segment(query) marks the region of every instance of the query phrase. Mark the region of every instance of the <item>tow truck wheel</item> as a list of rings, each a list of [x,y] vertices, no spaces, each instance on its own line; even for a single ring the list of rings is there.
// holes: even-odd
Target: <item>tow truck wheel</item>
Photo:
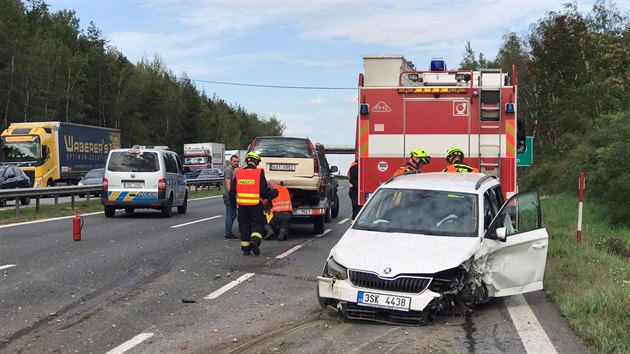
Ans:
[[[332,218],[331,213],[332,213],[330,205],[328,205],[325,211],[325,223],[327,223],[331,222]]]
[[[324,223],[325,217],[322,215],[318,216],[315,216],[314,219],[314,233],[317,234],[322,234],[324,231],[325,221]]]
[[[331,217],[333,218],[337,218],[339,211],[340,206],[339,205],[339,200],[338,193],[335,192],[334,197],[333,203],[334,205],[332,208],[331,213]]]

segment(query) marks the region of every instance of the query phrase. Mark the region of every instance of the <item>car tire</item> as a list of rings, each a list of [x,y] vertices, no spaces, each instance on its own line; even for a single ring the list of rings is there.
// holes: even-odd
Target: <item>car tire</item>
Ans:
[[[78,194],[79,199],[80,198],[83,198],[87,195],[85,194]]]
[[[337,218],[339,213],[340,206],[339,205],[339,199],[338,194],[336,191],[334,194],[334,198],[333,202],[334,206],[332,208],[331,213],[331,217],[333,218]]]
[[[165,218],[170,218],[172,215],[173,199],[172,194],[171,194],[167,203],[161,210],[161,215]]]
[[[188,194],[186,193],[184,200],[182,205],[177,207],[177,210],[178,214],[186,214],[187,210],[187,204]]]
[[[0,207],[5,207],[6,205],[6,201],[7,203],[6,199],[0,199]]]
[[[126,207],[125,209],[125,213],[128,214],[133,214],[135,210],[135,208],[133,207]]]
[[[22,206],[23,205],[29,205],[31,201],[31,197],[22,197],[24,198],[19,198],[19,200]]]
[[[116,210],[115,207],[111,206],[105,206],[104,209],[105,216],[109,218],[114,217],[115,215]]]
[[[317,234],[321,234],[324,232],[325,222],[325,216],[321,215],[322,216],[315,216],[314,219],[314,233]]]

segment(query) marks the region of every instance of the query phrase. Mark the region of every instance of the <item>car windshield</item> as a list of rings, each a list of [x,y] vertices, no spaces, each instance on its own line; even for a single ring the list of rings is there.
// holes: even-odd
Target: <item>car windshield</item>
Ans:
[[[353,229],[386,232],[395,232],[442,236],[476,237],[478,227],[477,196],[473,194],[428,190],[406,189],[380,189],[369,199],[360,215],[353,225]]]
[[[112,152],[108,164],[108,170],[115,172],[154,172],[159,171],[159,165],[158,154],[155,152],[151,152],[136,150],[130,150],[128,151],[120,151]]]
[[[257,138],[253,151],[261,157],[275,157],[298,158],[313,158],[313,153],[308,139],[279,137],[275,138],[271,137],[272,138]]]
[[[187,164],[204,164],[208,163],[208,157],[206,156],[195,156],[191,157],[185,157],[184,163]]]

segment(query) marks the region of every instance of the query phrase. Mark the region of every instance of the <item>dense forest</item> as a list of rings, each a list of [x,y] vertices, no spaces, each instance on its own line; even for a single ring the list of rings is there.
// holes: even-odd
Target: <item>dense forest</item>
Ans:
[[[151,61],[144,60],[134,65],[121,53],[109,45],[95,24],[91,22],[86,31],[80,30],[78,19],[73,11],[67,10],[51,13],[43,0],[0,0],[0,109],[2,130],[15,121],[60,121],[116,128],[122,131],[122,146],[141,145],[167,145],[180,150],[185,142],[217,141],[225,143],[227,149],[244,149],[256,135],[281,135],[285,127],[276,117],[265,119],[238,106],[230,105],[217,97],[207,97],[186,77],[176,77],[157,56]]]
[[[134,64],[109,44],[94,23],[82,32],[74,12],[69,10],[51,13],[43,0],[0,0],[0,111],[3,128],[16,121],[64,121],[122,129],[122,146],[154,144],[178,147],[190,141],[223,141],[228,149],[244,148],[257,135],[281,135],[286,127],[274,117],[265,119],[238,106],[230,105],[216,96],[208,97],[186,77],[176,77],[157,57]],[[506,32],[496,58],[488,60],[482,53],[476,54],[469,42],[464,49],[461,65],[462,69],[501,68],[507,73],[515,63],[518,73],[518,113],[529,134],[534,136],[534,161],[533,166],[519,169],[519,185],[521,190],[537,189],[543,193],[576,192],[579,171],[586,172],[588,195],[609,202],[612,222],[630,224],[630,208],[620,208],[630,197],[630,159],[626,158],[630,134],[630,19],[609,1],[600,0],[590,9],[578,9],[577,3],[566,3],[561,11],[549,11],[523,34]]]

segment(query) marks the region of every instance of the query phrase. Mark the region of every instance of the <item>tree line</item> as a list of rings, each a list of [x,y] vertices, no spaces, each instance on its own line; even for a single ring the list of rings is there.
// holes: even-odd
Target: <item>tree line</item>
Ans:
[[[1,128],[5,129],[11,122],[44,121],[60,121],[121,129],[122,146],[143,145],[166,145],[181,153],[184,143],[212,141],[225,143],[227,149],[243,149],[258,135],[282,135],[285,125],[274,117],[264,118],[237,105],[230,105],[215,95],[209,97],[198,89],[185,75],[179,78],[166,67],[159,56],[134,64],[115,48],[109,45],[95,24],[91,22],[86,31],[81,30],[75,12],[69,9],[52,13],[44,0],[0,0],[0,104]]]
[[[523,119],[528,135],[534,136],[534,161],[531,167],[519,168],[519,186],[521,190],[536,189],[544,193],[577,192],[579,172],[585,172],[587,177],[587,197],[604,200],[609,206],[611,223],[630,224],[630,208],[622,207],[630,197],[630,160],[626,158],[630,144],[630,22],[627,14],[622,13],[612,2],[600,0],[587,12],[581,12],[575,3],[566,3],[561,11],[550,11],[529,27],[527,33],[521,35],[511,32],[505,34],[496,59],[486,59],[481,52],[477,56],[468,42],[461,63],[462,68],[471,69],[500,67],[507,73],[515,63],[518,73],[518,118]]]

